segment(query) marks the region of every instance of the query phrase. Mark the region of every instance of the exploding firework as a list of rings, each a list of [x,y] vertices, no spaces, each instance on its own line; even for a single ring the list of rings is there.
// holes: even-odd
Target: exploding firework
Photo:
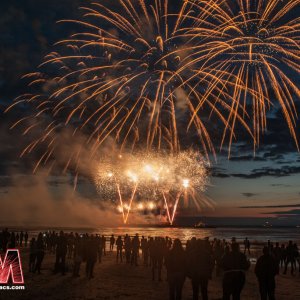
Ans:
[[[184,31],[197,45],[194,52],[189,57],[190,63],[201,66],[199,73],[206,65],[221,72],[226,72],[235,76],[235,82],[232,88],[232,95],[236,100],[231,107],[231,115],[235,120],[235,115],[239,113],[251,121],[254,138],[254,146],[258,145],[260,134],[266,130],[267,122],[267,112],[271,106],[280,106],[292,136],[298,147],[298,143],[295,129],[297,118],[297,113],[294,100],[299,99],[300,94],[298,86],[300,53],[300,31],[299,0],[282,1],[278,0],[258,0],[254,1],[246,0],[191,0],[186,2],[184,15],[188,19],[193,21],[193,26],[188,26]],[[230,131],[230,144],[234,135],[234,120]],[[224,130],[223,140],[226,136],[227,130]],[[242,106],[244,112],[239,111]]]
[[[108,157],[103,157],[97,166],[94,179],[98,191],[100,196],[107,199],[118,199],[116,204],[117,208],[122,215],[125,225],[128,221],[129,215],[133,207],[135,197],[138,196],[138,201],[134,206],[139,211],[159,209],[164,211],[169,223],[173,224],[180,199],[184,200],[183,206],[189,207],[191,200],[198,211],[207,206],[212,207],[212,204],[203,194],[208,183],[207,169],[208,165],[197,152],[187,151],[176,155],[165,155],[157,153],[141,153],[124,155],[117,158],[112,156]]]
[[[34,89],[34,93],[18,97],[8,110],[17,105],[30,104],[32,114],[23,117],[10,127],[24,126],[23,135],[35,136],[21,154],[41,153],[34,168],[35,172],[41,164],[53,166],[53,161],[66,154],[64,170],[77,171],[81,150],[58,151],[63,143],[58,137],[62,132],[74,141],[83,135],[86,139],[81,148],[90,149],[91,157],[95,157],[108,139],[113,139],[121,151],[128,148],[143,147],[150,151],[154,149],[175,153],[180,151],[181,139],[186,140],[186,131],[190,130],[192,135],[198,137],[204,153],[214,152],[214,144],[209,131],[221,127],[231,131],[233,123],[240,122],[252,134],[240,114],[231,112],[238,109],[245,113],[238,100],[229,93],[230,87],[237,76],[225,71],[219,72],[215,66],[200,66],[201,61],[193,63],[191,58],[198,45],[181,30],[182,25],[186,23],[190,12],[185,12],[186,0],[177,12],[170,12],[168,0],[152,0],[146,4],[144,0],[121,0],[116,4],[106,6],[100,3],[92,3],[90,7],[82,7],[85,16],[80,20],[64,20],[63,22],[73,24],[78,31],[69,37],[57,43],[57,51],[47,55],[38,72],[28,74],[24,77],[30,80],[29,86]],[[242,90],[241,83],[234,82]],[[193,27],[195,22],[188,22]],[[213,127],[210,122],[215,122]]]

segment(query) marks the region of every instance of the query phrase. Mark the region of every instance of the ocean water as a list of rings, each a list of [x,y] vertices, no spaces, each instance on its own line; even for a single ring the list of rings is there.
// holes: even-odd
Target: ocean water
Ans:
[[[114,233],[115,237],[119,235],[123,236],[126,234],[132,236],[137,233],[141,236],[150,237],[160,236],[164,237],[167,236],[173,238],[171,239],[178,238],[184,242],[193,237],[200,238],[216,238],[230,240],[233,236],[239,241],[244,240],[246,236],[250,241],[260,243],[266,243],[268,239],[274,242],[285,242],[292,240],[299,243],[300,241],[300,228],[226,228],[193,228],[171,227],[104,227],[93,229],[67,228],[56,229],[57,230],[63,230],[66,232],[71,232],[98,234],[109,236]],[[44,228],[36,228],[29,231],[31,235],[35,235],[41,231],[48,231]],[[49,230],[56,230],[54,229],[49,227]]]

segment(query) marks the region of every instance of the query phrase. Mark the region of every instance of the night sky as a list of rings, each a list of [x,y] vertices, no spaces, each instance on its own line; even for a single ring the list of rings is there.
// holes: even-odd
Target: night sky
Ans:
[[[211,217],[219,217],[226,223],[232,223],[232,217],[237,218],[241,224],[263,224],[262,220],[254,218],[275,218],[274,223],[281,225],[300,224],[300,156],[281,112],[278,108],[274,107],[268,115],[268,131],[262,136],[259,148],[254,151],[251,139],[241,137],[232,147],[231,156],[228,161],[226,149],[217,154],[217,162],[212,159],[211,184],[206,194],[217,204],[215,210],[206,210],[203,215]],[[56,21],[65,18],[76,18],[79,14],[77,7],[86,2],[77,0],[54,0],[50,1],[42,0],[0,1],[0,109],[1,113],[0,132],[0,199],[9,193],[16,183],[11,178],[11,174],[28,177],[32,170],[28,162],[18,160],[19,148],[18,138],[8,128],[15,115],[3,115],[2,112],[15,97],[26,91],[25,83],[20,79],[23,74],[34,71],[43,58],[51,49],[52,44],[73,31],[68,25],[56,24]],[[69,181],[59,178],[51,178],[52,188],[59,189]],[[300,126],[297,130],[297,136],[300,137]],[[296,105],[300,113],[300,106],[299,101]]]

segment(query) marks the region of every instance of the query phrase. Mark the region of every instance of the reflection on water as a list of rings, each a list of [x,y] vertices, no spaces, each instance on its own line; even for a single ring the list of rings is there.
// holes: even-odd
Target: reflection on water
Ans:
[[[96,229],[84,229],[74,228],[62,229],[66,232],[74,232],[83,233],[85,232],[109,236],[113,233],[115,236],[129,234],[131,237],[137,233],[141,236],[160,236],[164,237],[167,236],[173,239],[178,238],[185,241],[195,236],[197,238],[203,238],[207,237],[212,238],[217,238],[229,240],[233,237],[237,237],[237,240],[242,240],[247,236],[252,242],[265,242],[270,239],[273,242],[286,242],[291,240],[300,242],[300,228],[198,228],[200,229],[192,228],[164,227],[103,227]],[[31,235],[36,235],[41,231],[46,231],[45,228],[38,228],[29,231]]]
[[[112,232],[116,235],[123,235],[126,233],[133,235],[137,233],[140,235],[149,236],[168,236],[172,238],[178,238],[185,241],[193,237],[202,238],[208,237],[212,238],[229,239],[235,237],[238,239],[243,239],[247,237],[253,241],[264,242],[269,239],[274,242],[279,241],[295,240],[300,241],[300,229],[286,228],[216,228],[203,228],[199,229],[191,228],[161,228],[151,227],[141,228],[131,227],[133,228],[125,227],[110,228],[106,227],[93,232],[111,236]]]

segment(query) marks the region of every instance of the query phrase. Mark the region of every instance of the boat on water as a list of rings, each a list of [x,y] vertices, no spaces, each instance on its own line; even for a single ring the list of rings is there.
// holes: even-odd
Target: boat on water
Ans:
[[[194,226],[194,228],[200,228],[198,229],[205,228],[216,228],[216,226],[210,225],[208,225],[200,221],[201,222],[196,223]]]
[[[271,223],[267,221],[263,224],[263,227],[268,228],[272,228],[273,227]]]

